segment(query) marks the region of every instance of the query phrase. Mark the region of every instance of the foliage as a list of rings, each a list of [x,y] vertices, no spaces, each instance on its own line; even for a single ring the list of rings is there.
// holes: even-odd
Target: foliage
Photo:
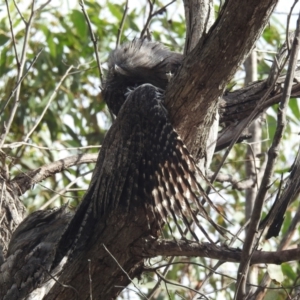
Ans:
[[[75,66],[60,87],[44,117],[27,142],[37,147],[49,147],[49,151],[28,145],[12,148],[4,148],[10,176],[38,168],[48,163],[70,155],[90,151],[95,153],[98,149],[80,150],[67,150],[88,145],[101,145],[105,134],[112,121],[101,96],[99,76],[93,48],[86,21],[79,7],[70,3],[71,7],[60,8],[54,4],[48,5],[35,16],[30,32],[25,68],[28,72],[22,83],[18,109],[5,143],[22,142],[27,134],[38,120],[60,80],[70,66]],[[98,41],[98,49],[101,61],[105,62],[111,49],[115,47],[116,41],[125,3],[106,1],[90,1],[84,2]],[[166,299],[169,294],[170,299],[191,299],[195,293],[183,287],[188,286],[195,289],[204,276],[204,270],[214,265],[210,260],[202,258],[180,259],[181,264],[175,264],[168,273],[168,280],[181,283],[182,287],[173,286],[169,283],[161,286],[160,293],[156,299]],[[2,17],[0,23],[0,109],[2,110],[15,85],[18,67],[11,37],[9,22],[5,4],[0,4],[0,13]],[[153,39],[163,42],[173,50],[182,51],[184,43],[185,29],[182,7],[176,4],[153,19],[151,27]],[[93,169],[93,165],[84,165],[71,169],[53,177],[24,195],[23,200],[30,212],[37,209],[76,178]],[[289,144],[295,137],[296,126],[299,126],[300,111],[297,99],[291,99],[289,106],[289,122],[284,138],[285,143],[289,145],[291,152],[281,151],[276,171],[279,179],[289,168],[293,160],[296,144]],[[228,215],[232,215],[233,223],[244,224],[243,217],[245,192],[228,188],[219,183],[215,186],[221,190],[226,201],[218,204]],[[123,42],[138,37],[147,16],[146,0],[144,4],[130,7],[121,40]],[[274,51],[283,43],[282,26],[277,19],[272,19],[270,26],[266,28],[257,47]],[[235,279],[220,275],[216,275],[210,279],[205,291],[209,298],[211,293],[213,299],[232,298],[232,289],[221,290],[227,286],[231,287]],[[245,144],[236,145],[223,171],[235,175],[238,180],[245,179],[244,160],[246,148]],[[73,185],[75,189],[60,197],[49,206],[60,205],[70,200],[70,206],[77,206],[89,182],[90,176],[85,176]],[[9,5],[19,58],[25,38],[25,25],[14,5],[11,1]],[[267,112],[264,124],[264,134],[263,151],[266,151],[274,134],[276,124],[275,107]],[[284,286],[292,286],[298,283],[298,264],[283,264]],[[275,54],[260,53],[258,69],[260,79],[266,78],[270,69],[270,60]],[[158,276],[146,274],[141,287],[146,291],[153,285]],[[1,117],[1,122],[8,120],[15,103],[12,98]],[[236,267],[225,265],[217,271],[235,278]],[[229,85],[235,88],[242,84],[241,78],[244,74],[241,69]],[[28,20],[30,13],[30,6],[22,4],[21,9],[24,19]],[[284,233],[296,207],[292,205],[289,211],[283,229]],[[287,294],[270,291],[274,299],[284,299]],[[215,154],[212,168],[218,164],[224,153]],[[40,49],[43,49],[33,66],[28,68]],[[165,1],[156,1],[156,8],[166,5]],[[272,190],[275,194],[279,182],[275,182]],[[273,248],[278,241],[272,241],[269,246]],[[126,291],[119,297],[126,300]],[[266,270],[260,269],[259,278]],[[133,293],[129,291],[129,297],[133,300]],[[161,258],[165,263],[169,258]],[[298,243],[298,234],[294,242]],[[266,206],[265,213],[270,208]]]

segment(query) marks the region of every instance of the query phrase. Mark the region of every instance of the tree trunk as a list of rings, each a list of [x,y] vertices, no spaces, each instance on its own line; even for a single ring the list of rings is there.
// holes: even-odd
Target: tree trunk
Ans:
[[[210,128],[214,120],[219,100],[223,93],[227,84],[247,55],[268,21],[277,1],[273,0],[264,1],[228,0],[224,5],[217,20],[208,33],[204,34],[193,50],[186,57],[180,71],[168,87],[165,101],[172,123],[177,130],[193,156],[198,160],[206,157],[206,145]],[[75,299],[77,294],[80,299],[87,299],[91,296],[95,299],[114,299],[131,282],[131,278],[139,277],[143,271],[143,258],[131,250],[137,246],[141,248],[141,242],[145,241],[144,246],[152,240],[157,239],[160,225],[148,216],[143,208],[137,206],[135,210],[129,212],[124,210],[120,207],[109,214],[97,219],[90,223],[89,232],[90,238],[72,253],[60,276],[44,299]],[[77,231],[81,230],[93,215],[93,206],[90,207],[88,194],[83,200],[82,206],[83,210],[78,209],[73,220],[78,220]],[[196,1],[192,1],[187,4],[191,12],[195,11]],[[185,49],[192,49],[194,41]],[[97,164],[96,169],[103,167]],[[66,251],[65,255],[69,255],[70,251]],[[68,239],[64,241],[68,246]],[[149,231],[149,221],[151,226]]]

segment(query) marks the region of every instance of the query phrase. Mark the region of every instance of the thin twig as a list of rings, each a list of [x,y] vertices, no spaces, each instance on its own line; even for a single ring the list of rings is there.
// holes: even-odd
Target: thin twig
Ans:
[[[27,23],[27,22],[21,12],[15,0],[13,0],[15,6],[21,18],[25,25],[26,27]]]
[[[32,133],[33,133],[43,118],[50,105],[52,101],[56,95],[62,83],[69,73],[73,68],[73,65],[71,65],[67,70],[66,72],[61,79],[57,85],[54,91],[50,97],[47,104],[44,109],[38,120],[37,120],[35,124],[29,132],[24,139],[24,142],[27,142]]]
[[[85,8],[84,4],[84,0],[80,0],[79,3],[79,4],[81,7],[83,13],[88,25],[90,33],[90,36],[93,43],[96,60],[101,84],[100,89],[102,89],[103,83],[103,74],[102,70],[101,63],[98,53],[98,40],[96,39],[93,31],[91,22]]]
[[[199,295],[201,295],[201,297],[203,297],[208,300],[208,298],[202,293],[200,293],[196,290],[187,286],[174,282],[168,280],[161,274],[157,271],[155,271],[155,274],[160,278],[166,283],[176,286],[186,289],[187,289],[194,292],[195,293]]]
[[[198,263],[191,261],[176,261],[178,262],[173,262],[172,265],[184,264],[184,265],[188,264],[189,265],[193,265],[207,269],[218,275],[225,277],[234,281],[236,281],[236,278],[233,277],[225,274],[224,273],[216,272],[216,270],[214,270],[214,268]],[[156,267],[146,267],[144,268],[145,272],[155,272],[155,271],[165,267],[169,266],[170,262],[166,263],[168,264],[163,264]]]
[[[42,150],[55,151],[62,151],[79,150],[83,150],[97,148],[101,148],[101,145],[94,145],[78,147],[74,147],[58,148],[53,148],[41,146],[38,146],[34,144],[23,142],[13,142],[15,143],[5,144],[4,144],[2,148],[5,149],[5,148],[9,149],[13,149],[24,146],[27,146],[35,148]]]
[[[294,0],[294,2],[290,9],[290,13],[289,11],[287,18],[286,35],[286,43],[288,51],[290,51],[290,41],[289,36],[290,38],[289,29],[290,21],[292,14],[294,8],[298,1],[299,0]]]
[[[130,291],[134,293],[139,296],[143,296],[142,295],[132,288],[130,288],[127,286],[116,285],[113,287],[117,288],[121,288],[122,289],[121,293],[124,293],[126,291]],[[126,299],[129,299],[129,297],[128,295]],[[121,299],[123,299],[122,297]]]
[[[296,232],[298,223],[299,223],[300,219],[300,205],[295,215],[290,224],[288,229],[281,240],[281,241],[278,247],[277,246],[277,251],[281,251],[282,250],[287,249],[291,242],[292,238]],[[269,274],[268,273],[266,271],[257,290],[253,296],[251,296],[250,300],[261,300],[265,298],[265,295],[268,289],[270,289],[269,284],[271,283],[271,279]],[[286,287],[284,288],[288,288],[290,287]]]
[[[72,181],[66,186],[62,189],[54,193],[56,195],[51,198],[38,209],[43,210],[45,209],[54,202],[60,197],[62,196],[66,197],[68,196],[63,195],[69,188],[70,187],[76,183],[77,181],[85,176],[89,173],[92,173],[89,171],[76,178],[76,179]]]
[[[161,8],[156,11],[152,14],[152,18],[155,16],[160,14],[164,12],[168,6],[169,6],[175,2],[176,2],[176,0],[172,0],[172,1],[165,5]]]
[[[140,38],[144,38],[145,34],[147,31],[149,27],[150,22],[152,18],[153,4],[151,0],[148,0],[149,7],[149,11],[148,16],[146,22],[142,31],[141,30]]]
[[[206,284],[212,276],[214,274],[219,274],[215,271],[224,263],[226,263],[223,261],[218,261],[212,268],[208,268],[210,269],[209,275],[208,273],[202,282],[201,285],[199,289],[199,292],[203,292],[204,288]],[[250,220],[248,220],[238,231],[235,235],[231,240],[227,247],[229,247],[233,245],[237,239],[240,239],[239,236],[249,224]],[[225,276],[227,275],[222,275]]]
[[[148,0],[149,6],[149,11],[147,19],[143,29],[142,30],[140,36],[140,38],[144,38],[146,34],[147,31],[148,33],[149,25],[153,17],[162,13],[167,7],[177,1],[175,0],[173,0],[164,6],[153,13],[153,9],[154,5],[153,5],[155,1]]]
[[[120,44],[121,37],[123,32],[124,25],[126,20],[128,9],[128,0],[126,0],[125,6],[122,18],[120,25],[118,29],[118,32],[116,44],[116,47],[117,49]]]
[[[90,300],[92,300],[92,282],[91,267],[91,259],[88,259],[89,271],[89,279],[90,293]]]
[[[49,272],[43,265],[39,264],[40,267],[44,269],[43,270],[47,273],[50,278],[56,282],[56,283],[65,288],[69,288],[73,290],[76,294],[76,299],[79,299],[79,294],[77,290],[73,286],[64,284],[62,283]]]
[[[35,13],[35,0],[33,0],[31,6],[31,11],[30,16],[28,22],[24,21],[26,22],[25,31],[25,33],[23,45],[21,53],[20,65],[18,71],[17,78],[16,82],[19,82],[22,77],[23,72],[25,64],[27,52],[29,41],[31,27],[34,19]],[[10,129],[16,113],[17,109],[19,105],[19,100],[21,88],[21,85],[19,84],[15,93],[14,105],[13,106],[8,122],[3,126],[4,128],[3,132],[0,138],[0,150],[3,145]]]
[[[300,15],[298,17],[296,33],[290,55],[290,59],[283,92],[282,100],[279,106],[277,126],[272,145],[269,151],[268,160],[265,172],[261,182],[261,186],[257,194],[247,234],[243,248],[241,262],[238,271],[237,290],[236,288],[235,299],[244,299],[246,292],[246,279],[249,268],[249,262],[256,243],[255,240],[257,236],[257,230],[260,220],[264,201],[266,194],[271,182],[271,177],[274,171],[275,163],[279,151],[279,147],[286,124],[286,111],[287,109],[292,87],[299,49],[300,31]]]
[[[16,46],[16,42],[14,33],[13,28],[11,17],[11,16],[9,8],[8,1],[6,0],[5,1],[7,9],[8,16],[10,28],[12,38],[13,46],[15,54],[16,61],[17,63],[17,67],[19,71],[20,65],[20,64],[17,51]]]
[[[24,75],[19,79],[21,80],[17,81],[14,88],[11,92],[8,98],[5,102],[0,112],[0,115],[2,115],[2,114],[6,108],[11,99],[14,95],[17,90],[22,82],[29,72],[30,70],[37,60],[39,56],[43,50],[45,48],[41,48],[35,56],[34,58],[27,69],[24,73]]]
[[[81,155],[76,155],[64,158],[59,160],[40,167],[40,168],[24,173],[21,169],[20,174],[10,181],[11,185],[15,186],[15,193],[19,196],[23,194],[35,184],[39,183],[47,178],[52,176],[57,173],[59,173],[73,166],[88,163],[92,163],[96,162],[98,155],[96,154],[85,154]]]
[[[118,266],[126,276],[128,279],[135,287],[139,292],[145,299],[149,300],[145,294],[139,289],[129,275],[123,268],[119,263],[117,260],[107,248],[102,242],[102,245],[105,250],[111,257],[116,263]]]
[[[160,286],[162,279],[163,278],[159,277],[155,285],[152,289],[150,293],[148,295],[149,300],[153,297],[155,293],[158,289]],[[167,272],[168,272],[170,267],[174,264],[175,264],[174,261],[176,257],[174,256],[172,257],[171,257],[167,265],[165,265],[165,269],[164,269],[162,274],[163,274],[164,278],[166,276]]]
[[[45,8],[52,0],[49,0],[47,1],[43,4],[37,9],[35,10],[38,12],[39,12]]]

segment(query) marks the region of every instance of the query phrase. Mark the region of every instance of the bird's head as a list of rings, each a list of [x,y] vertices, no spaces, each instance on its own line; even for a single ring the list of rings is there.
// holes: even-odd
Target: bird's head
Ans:
[[[104,100],[110,109],[116,116],[126,99],[126,95],[129,89],[133,89],[143,84],[148,83],[165,90],[170,78],[174,75],[181,64],[183,57],[182,55],[171,51],[158,42],[153,42],[143,39],[136,39],[131,42],[122,45],[113,51],[111,53],[108,60],[108,72],[103,91]]]

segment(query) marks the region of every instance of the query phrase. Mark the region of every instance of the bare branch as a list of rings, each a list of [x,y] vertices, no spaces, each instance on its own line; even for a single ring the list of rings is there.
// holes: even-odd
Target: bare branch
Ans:
[[[43,210],[50,206],[53,202],[57,200],[59,197],[64,196],[64,192],[65,194],[71,186],[75,184],[78,180],[82,178],[86,175],[92,172],[90,171],[89,171],[76,178],[76,179],[72,181],[66,186],[60,190],[54,193],[57,193],[45,203],[38,209]]]
[[[45,8],[52,0],[49,0],[47,1],[38,8],[37,7],[36,11],[39,12]]]
[[[203,299],[202,296],[203,298],[208,300],[208,299],[204,294],[199,292],[196,290],[185,285],[180,284],[167,280],[161,273],[156,270],[155,269],[155,274],[163,281],[166,283],[176,286],[193,291],[195,293],[198,295],[197,297],[201,296],[201,299]]]
[[[299,194],[300,188],[300,148],[299,146],[295,160],[291,168],[290,173],[287,179],[284,189],[276,199],[270,211],[264,220],[260,223],[260,229],[269,228],[266,235],[266,239],[278,236],[283,222],[285,213],[288,206],[295,198]]]
[[[13,46],[15,54],[15,60],[16,58],[17,65],[18,71],[20,67],[20,64],[17,51],[16,46],[16,42],[14,33],[13,28],[11,17],[10,10],[9,11],[8,1],[6,0],[5,1],[7,9],[8,16],[10,28],[12,38]]]
[[[289,35],[290,35],[289,31],[290,21],[294,8],[298,2],[298,0],[294,0],[294,2],[290,9],[290,11],[287,17],[287,21],[286,34],[286,42],[288,50],[290,51],[290,44]]]
[[[287,249],[291,242],[292,237],[293,237],[297,230],[297,225],[299,224],[300,220],[300,206],[299,206],[297,211],[291,222],[289,227],[287,231],[284,235],[278,247],[277,246],[277,251],[281,251],[282,250]],[[267,291],[268,287],[271,283],[271,279],[267,271],[262,278],[260,285],[257,290],[249,299],[250,300],[263,300]]]
[[[21,53],[20,63],[19,65],[17,77],[16,83],[20,81],[22,77],[25,64],[28,46],[30,34],[31,27],[34,19],[35,13],[35,0],[33,0],[31,6],[31,13],[28,22],[26,22],[24,39],[23,46]],[[10,129],[17,110],[19,104],[19,100],[21,88],[21,87],[20,83],[17,87],[15,94],[14,103],[8,122],[4,126],[2,134],[0,138],[0,150],[3,145]]]
[[[124,269],[120,264],[118,261],[107,248],[103,243],[102,245],[105,250],[115,262],[125,275],[134,286],[139,292],[140,295],[144,298],[148,300],[149,300],[144,294],[137,286],[131,278],[130,276]]]
[[[257,233],[262,210],[265,197],[271,182],[271,177],[273,173],[276,159],[279,151],[279,147],[286,124],[286,112],[291,92],[292,84],[294,77],[294,73],[296,68],[298,52],[299,52],[300,28],[300,15],[297,24],[297,28],[290,56],[290,60],[284,88],[283,95],[278,111],[278,117],[277,126],[273,142],[269,151],[267,164],[265,172],[261,182],[261,186],[258,192],[252,214],[247,234],[243,248],[242,259],[238,271],[238,278],[235,299],[244,299],[246,292],[246,279],[253,250],[256,243]]]
[[[96,58],[99,75],[100,76],[101,86],[100,88],[102,89],[103,81],[103,73],[101,65],[101,63],[98,52],[98,40],[96,39],[93,31],[91,22],[85,8],[84,4],[84,0],[80,0],[79,3],[79,4],[81,7],[83,13],[88,25],[92,42],[93,42],[94,50]]]
[[[5,148],[9,149],[13,149],[24,146],[27,146],[35,148],[42,150],[55,151],[62,151],[79,150],[83,150],[97,148],[101,148],[101,145],[94,145],[78,147],[74,147],[58,148],[53,148],[41,146],[38,146],[34,144],[23,142],[13,142],[15,143],[5,144],[4,144],[2,148],[5,149]]]
[[[13,179],[11,183],[15,188],[16,193],[20,196],[28,190],[33,185],[44,180],[49,177],[55,175],[53,174],[59,173],[73,166],[88,163],[96,163],[98,155],[96,154],[83,154],[81,155],[77,155],[58,160],[58,161],[45,165],[35,170],[29,171],[30,172],[20,174]]]
[[[153,288],[152,289],[148,296],[148,298],[149,300],[153,298],[152,297],[156,294],[155,293],[158,289],[159,288],[162,281],[163,280],[160,276],[157,282]],[[168,263],[165,267],[165,268],[162,273],[162,276],[165,277],[173,263],[176,257],[174,256],[172,257],[171,257]]]
[[[161,8],[154,12],[153,13],[154,2],[156,1],[153,1],[153,4],[151,0],[150,0],[148,0],[149,6],[149,10],[148,17],[144,26],[144,27],[141,32],[140,37],[140,38],[144,38],[146,36],[146,32],[150,31],[149,30],[149,26],[151,21],[153,17],[160,14],[165,11],[167,7],[175,2],[177,0],[173,0]]]
[[[67,70],[60,80],[52,94],[49,99],[48,102],[39,118],[36,122],[35,124],[29,132],[24,139],[24,142],[27,142],[32,133],[33,133],[43,118],[50,105],[52,101],[56,95],[62,83],[67,76],[73,68],[72,64]]]
[[[242,257],[242,250],[225,246],[218,246],[214,244],[206,243],[202,243],[186,240],[178,240],[176,241],[172,240],[160,239],[156,241],[146,241],[146,245],[142,249],[137,246],[133,247],[132,250],[136,255],[141,255],[145,258],[149,258],[159,256],[176,256],[199,257],[203,257],[237,263],[241,261]],[[280,264],[291,261],[298,261],[300,258],[300,247],[296,247],[292,249],[279,251],[265,251],[255,250],[250,260],[251,264]]]
[[[27,75],[30,70],[37,60],[39,56],[43,50],[43,48],[41,48],[36,55],[25,72],[24,71],[24,75],[19,79],[21,80],[17,81],[14,88],[11,92],[8,98],[5,102],[0,112],[0,116],[6,108],[11,99],[15,93],[18,89],[24,79]]]
[[[21,18],[25,25],[27,25],[27,21],[25,19],[18,6],[15,0],[13,0],[15,6]]]
[[[149,7],[149,11],[147,19],[143,29],[142,30],[140,36],[140,38],[144,38],[145,35],[148,30],[150,22],[152,18],[153,6],[152,0],[148,0]]]
[[[210,269],[210,271],[206,276],[202,282],[199,290],[200,292],[203,291],[204,288],[206,283],[208,283],[208,282],[212,275],[213,275],[218,272],[215,271],[225,262],[220,260],[214,265],[214,267]],[[235,235],[231,240],[228,246],[232,246],[239,237],[239,236],[245,229],[248,225],[249,221],[247,221],[238,231]],[[195,300],[194,298],[193,300]]]
[[[127,15],[128,9],[128,0],[126,0],[125,6],[122,18],[120,25],[118,29],[118,32],[116,44],[116,49],[120,44],[120,42],[123,31],[123,29]]]

